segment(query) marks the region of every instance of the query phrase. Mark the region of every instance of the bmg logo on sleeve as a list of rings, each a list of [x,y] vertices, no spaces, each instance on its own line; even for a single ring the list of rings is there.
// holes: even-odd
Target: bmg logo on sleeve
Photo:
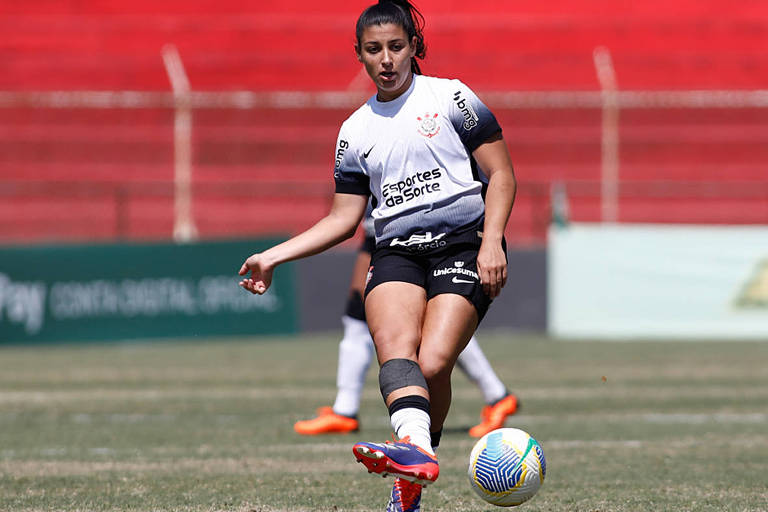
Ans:
[[[341,165],[345,152],[349,147],[349,143],[342,139],[339,141],[337,151],[335,157],[335,169],[339,169]]]
[[[479,118],[471,104],[466,99],[461,97],[461,91],[457,91],[453,97],[457,107],[461,112],[464,118],[463,126],[465,130],[469,131],[478,125]]]

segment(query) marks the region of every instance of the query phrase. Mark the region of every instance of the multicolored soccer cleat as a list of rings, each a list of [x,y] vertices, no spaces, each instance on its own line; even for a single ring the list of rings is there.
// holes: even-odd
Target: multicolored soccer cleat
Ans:
[[[391,496],[385,512],[420,512],[420,506],[422,486],[400,478],[396,478],[393,487]]]
[[[469,430],[469,435],[475,438],[479,438],[492,431],[502,427],[507,417],[516,413],[519,407],[519,402],[515,394],[508,394],[508,395],[492,405],[486,405],[481,412],[482,422]]]
[[[299,421],[294,424],[294,430],[298,433],[304,435],[317,435],[335,433],[345,433],[354,432],[359,429],[359,423],[357,419],[336,414],[331,407],[326,407],[317,408],[317,417],[307,420]]]
[[[361,442],[353,445],[353,452],[358,462],[363,463],[369,472],[379,474],[383,476],[392,475],[425,486],[433,482],[438,478],[439,470],[437,458],[410,442],[409,436],[397,441],[389,441],[382,443]]]

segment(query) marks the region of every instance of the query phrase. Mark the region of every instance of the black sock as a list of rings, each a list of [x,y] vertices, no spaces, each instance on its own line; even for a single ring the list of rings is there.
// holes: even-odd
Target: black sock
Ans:
[[[430,403],[426,398],[416,395],[410,395],[399,398],[392,402],[388,408],[388,410],[390,417],[396,412],[404,408],[415,408],[423,411],[429,414],[430,410]]]
[[[439,447],[439,446],[441,438],[443,431],[441,428],[439,431],[435,432],[430,432],[431,440],[431,445],[434,451],[435,450]]]

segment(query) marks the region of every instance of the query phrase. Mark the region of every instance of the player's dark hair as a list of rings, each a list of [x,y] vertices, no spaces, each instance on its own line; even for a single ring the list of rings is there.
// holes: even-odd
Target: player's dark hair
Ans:
[[[416,40],[416,50],[415,55],[411,60],[411,71],[417,74],[421,74],[420,66],[416,59],[424,59],[426,48],[423,31],[425,21],[423,16],[417,8],[408,0],[379,0],[379,2],[366,8],[357,20],[356,30],[357,47],[360,51],[360,43],[364,29],[370,26],[390,23],[401,26],[407,34],[409,45],[415,36]]]

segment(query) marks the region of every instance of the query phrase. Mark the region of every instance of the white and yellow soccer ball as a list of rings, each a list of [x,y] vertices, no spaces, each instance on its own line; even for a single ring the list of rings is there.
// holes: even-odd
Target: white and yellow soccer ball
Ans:
[[[488,433],[477,441],[472,450],[469,461],[468,476],[472,488],[482,499],[494,505],[506,507],[520,505],[535,495],[544,481],[546,472],[546,462],[542,448],[536,440],[523,430],[512,428],[501,428]]]

